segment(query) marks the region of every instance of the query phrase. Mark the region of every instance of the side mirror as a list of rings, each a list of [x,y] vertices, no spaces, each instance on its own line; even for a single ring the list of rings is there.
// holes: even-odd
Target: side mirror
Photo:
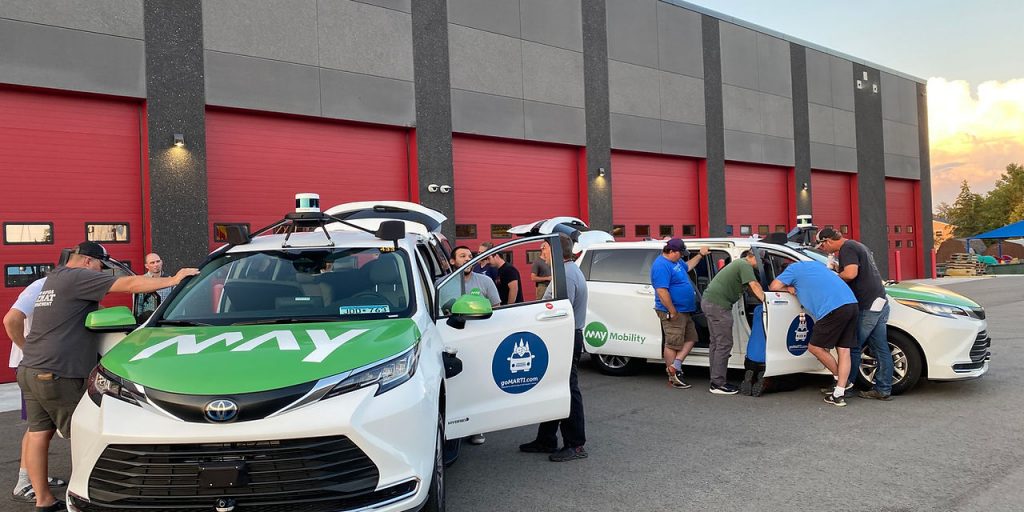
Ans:
[[[98,310],[91,313],[87,316],[85,323],[86,328],[94,332],[129,332],[133,330],[137,327],[137,322],[131,310],[125,306],[117,306]]]
[[[463,295],[455,301],[451,308],[451,316],[447,319],[447,324],[452,327],[458,329],[464,328],[466,320],[477,320],[490,318],[492,314],[492,306],[489,300],[483,296],[479,289],[475,288]]]

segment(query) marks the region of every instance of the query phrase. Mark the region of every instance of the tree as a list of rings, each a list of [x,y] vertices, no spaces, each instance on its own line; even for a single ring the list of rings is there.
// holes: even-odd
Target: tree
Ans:
[[[940,216],[946,218],[949,223],[955,226],[953,234],[957,237],[964,237],[979,233],[979,229],[982,224],[979,214],[979,207],[983,198],[978,194],[972,192],[967,181],[963,179],[959,193],[953,204],[941,203],[937,209]]]
[[[1011,162],[995,185],[994,189],[983,196],[972,192],[966,180],[962,182],[960,192],[953,204],[942,203],[936,208],[936,213],[955,226],[954,235],[963,238],[982,233],[1024,219],[1024,166]]]

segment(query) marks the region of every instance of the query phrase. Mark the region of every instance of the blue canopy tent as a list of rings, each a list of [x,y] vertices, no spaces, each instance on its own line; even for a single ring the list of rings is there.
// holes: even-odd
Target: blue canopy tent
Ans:
[[[966,238],[968,246],[969,253],[969,243],[971,239],[995,239],[1024,238],[1024,220],[986,232]],[[1002,243],[999,241],[999,253],[1002,257]]]

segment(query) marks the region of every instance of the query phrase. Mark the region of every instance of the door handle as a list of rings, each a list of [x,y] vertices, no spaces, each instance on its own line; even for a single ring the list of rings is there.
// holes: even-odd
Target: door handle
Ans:
[[[567,317],[569,313],[565,310],[558,310],[554,311],[541,313],[536,316],[536,320],[541,321]]]

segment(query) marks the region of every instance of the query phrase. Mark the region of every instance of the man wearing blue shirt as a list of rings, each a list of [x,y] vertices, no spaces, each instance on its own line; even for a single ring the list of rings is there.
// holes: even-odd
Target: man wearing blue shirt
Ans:
[[[833,393],[825,397],[825,402],[840,407],[845,406],[845,391],[850,372],[850,349],[858,346],[856,335],[857,320],[859,311],[856,298],[845,282],[823,264],[816,261],[799,261],[789,265],[769,286],[770,291],[784,291],[795,294],[801,304],[815,320],[807,349],[838,379]],[[838,361],[831,354],[831,348],[836,348],[839,355]]]
[[[691,387],[683,379],[681,367],[683,361],[697,342],[698,336],[692,315],[697,309],[696,294],[687,272],[695,266],[709,251],[707,247],[701,247],[698,254],[691,259],[682,239],[674,238],[667,242],[663,249],[663,254],[653,262],[650,273],[651,282],[655,292],[654,308],[661,323],[664,343],[663,354],[669,386],[682,389]]]

